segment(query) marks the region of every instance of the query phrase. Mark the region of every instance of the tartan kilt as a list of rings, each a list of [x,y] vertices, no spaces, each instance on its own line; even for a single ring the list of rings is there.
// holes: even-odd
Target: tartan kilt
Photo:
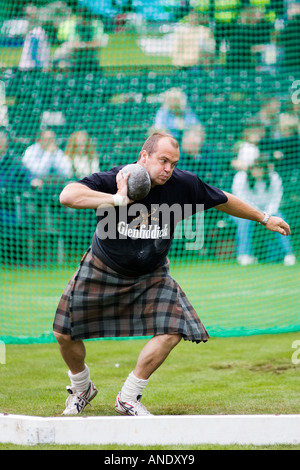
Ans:
[[[165,334],[181,334],[184,339],[196,342],[206,342],[209,336],[205,328],[185,294],[169,273],[169,261],[151,273],[135,277],[127,277],[119,274],[107,266],[97,257],[93,254],[90,247],[84,255],[76,272],[67,285],[62,295],[58,305],[53,325],[54,331],[63,334],[70,335],[73,340],[95,338],[116,337],[149,336]]]

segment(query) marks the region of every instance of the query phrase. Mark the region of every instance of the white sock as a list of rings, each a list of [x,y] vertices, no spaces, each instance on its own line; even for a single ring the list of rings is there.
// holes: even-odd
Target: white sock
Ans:
[[[90,381],[90,376],[89,369],[87,365],[85,365],[85,369],[81,372],[76,374],[72,374],[70,370],[68,373],[69,377],[71,381],[71,386],[75,388],[76,392],[80,393],[84,392],[88,389]]]
[[[121,400],[124,401],[137,401],[137,397],[142,394],[142,393],[144,389],[148,383],[148,380],[140,379],[136,377],[132,371],[128,376],[121,390]]]

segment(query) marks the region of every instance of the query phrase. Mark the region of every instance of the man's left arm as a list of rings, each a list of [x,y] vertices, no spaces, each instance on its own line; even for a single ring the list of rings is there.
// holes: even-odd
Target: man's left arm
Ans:
[[[265,217],[265,213],[257,209],[233,195],[224,191],[223,192],[227,197],[229,201],[214,207],[218,210],[233,216],[250,220],[260,223],[262,223]],[[270,216],[265,226],[268,230],[276,232],[286,236],[291,234],[289,225],[285,221],[279,217],[274,216]]]

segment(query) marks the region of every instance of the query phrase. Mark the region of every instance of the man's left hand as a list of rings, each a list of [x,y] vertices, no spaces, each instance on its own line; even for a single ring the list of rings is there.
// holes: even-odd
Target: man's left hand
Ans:
[[[274,216],[271,216],[268,221],[266,225],[266,228],[271,231],[277,232],[285,236],[291,235],[291,231],[289,226],[282,218]]]

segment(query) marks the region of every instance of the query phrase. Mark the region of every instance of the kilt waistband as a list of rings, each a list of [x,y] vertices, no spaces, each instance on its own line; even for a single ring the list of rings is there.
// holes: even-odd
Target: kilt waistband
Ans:
[[[103,262],[107,266],[119,274],[128,277],[136,277],[140,275],[149,274],[149,271],[139,272],[133,271],[135,270],[126,269],[120,266],[107,255],[102,248],[99,240],[95,233],[92,240],[92,246],[91,244],[93,254]],[[162,266],[166,263],[167,259],[165,256],[162,260],[155,268],[156,269],[161,266]]]

